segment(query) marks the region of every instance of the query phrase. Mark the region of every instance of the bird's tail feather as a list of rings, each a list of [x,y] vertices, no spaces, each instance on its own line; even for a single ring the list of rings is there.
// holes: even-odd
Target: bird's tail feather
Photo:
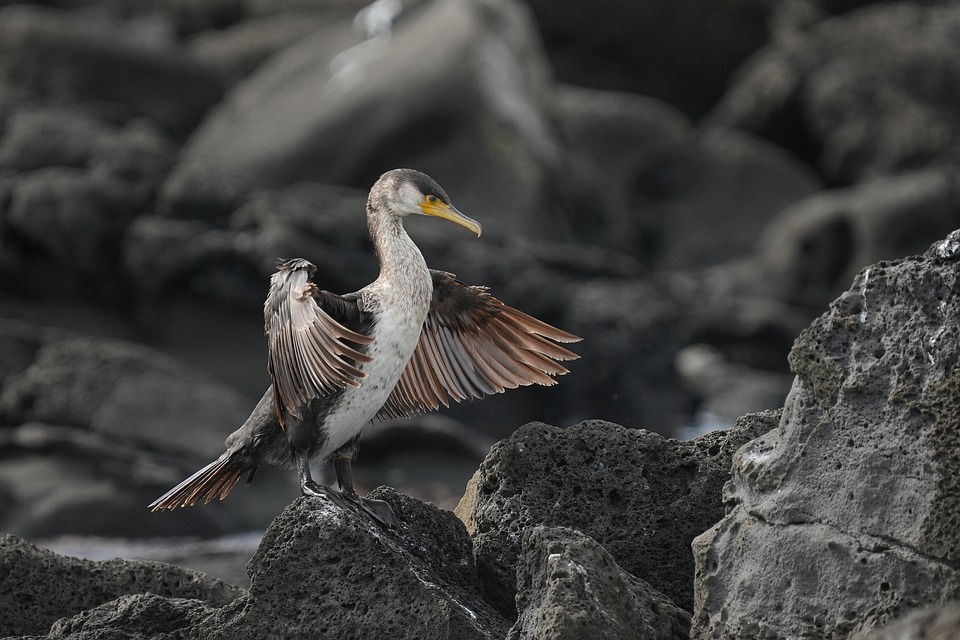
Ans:
[[[194,506],[202,500],[205,504],[215,499],[224,500],[231,491],[245,471],[250,471],[233,456],[223,456],[199,470],[183,481],[148,506],[151,511],[171,510],[186,506]]]

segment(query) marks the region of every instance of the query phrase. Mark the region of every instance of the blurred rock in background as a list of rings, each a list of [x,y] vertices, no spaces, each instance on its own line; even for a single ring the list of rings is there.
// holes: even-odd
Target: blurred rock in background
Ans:
[[[420,219],[407,225],[430,265],[491,289],[504,301],[584,337],[571,373],[554,389],[524,389],[411,422],[401,431],[370,429],[356,471],[366,489],[383,482],[452,508],[489,445],[532,419],[565,426],[594,417],[675,436],[731,425],[743,413],[781,407],[791,382],[786,356],[797,336],[866,264],[916,253],[960,225],[958,146],[960,131],[960,6],[951,2],[874,3],[846,0],[553,3],[511,0],[338,0],[68,0],[16,4],[0,3],[0,530],[47,539],[61,534],[206,536],[262,529],[296,491],[291,473],[263,474],[224,503],[174,514],[148,514],[144,504],[208,459],[254,405],[267,384],[261,306],[276,257],[304,256],[318,265],[319,286],[338,292],[354,291],[377,274],[362,215],[366,191],[381,172],[401,165],[422,169],[442,183],[461,209],[484,223],[483,239]]]

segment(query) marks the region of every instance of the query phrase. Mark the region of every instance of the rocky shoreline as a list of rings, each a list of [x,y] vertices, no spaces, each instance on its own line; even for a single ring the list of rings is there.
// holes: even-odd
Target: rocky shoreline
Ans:
[[[400,531],[383,530],[362,515],[314,498],[298,498],[274,520],[249,563],[250,589],[242,589],[172,565],[139,561],[88,562],[55,555],[8,534],[0,548],[0,571],[5,575],[0,624],[10,635],[36,637],[245,637],[538,638],[610,637],[677,638],[811,637],[838,638],[950,637],[960,595],[957,477],[960,347],[955,339],[960,323],[960,300],[953,294],[960,279],[960,230],[920,256],[869,266],[814,324],[798,337],[790,361],[797,378],[783,410],[745,416],[732,428],[685,442],[596,420],[562,429],[532,422],[494,446],[468,486],[456,515],[384,487],[372,494],[391,503],[404,525]]]
[[[953,638],[960,618],[956,288],[960,191],[960,7],[954,2],[839,0],[548,3],[539,0],[57,0],[0,4],[0,533],[0,637],[132,637],[649,638]],[[223,438],[241,423],[266,386],[261,306],[276,257],[305,256],[318,266],[323,288],[350,292],[376,276],[362,214],[365,192],[380,172],[411,166],[437,177],[461,209],[485,224],[480,241],[411,220],[410,231],[431,265],[490,288],[502,300],[584,337],[580,359],[557,388],[521,390],[397,425],[367,429],[356,471],[357,485],[390,501],[405,523],[400,532],[381,531],[359,516],[298,495],[292,474],[259,470],[255,484],[207,507],[150,515],[144,505],[220,452]]]

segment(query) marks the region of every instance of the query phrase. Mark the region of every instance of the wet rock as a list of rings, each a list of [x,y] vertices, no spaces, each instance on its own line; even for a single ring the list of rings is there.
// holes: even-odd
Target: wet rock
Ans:
[[[114,560],[94,562],[61,556],[38,548],[15,536],[0,536],[0,573],[4,578],[4,589],[0,590],[0,636],[44,635],[58,619],[71,616],[128,594],[151,594],[147,599],[189,598],[194,600],[185,607],[190,611],[207,606],[222,606],[238,597],[242,590],[199,573],[160,563],[144,561]],[[60,621],[53,628],[64,635],[67,630],[79,631],[81,626]],[[85,614],[88,620],[96,614]]]
[[[495,445],[468,486],[467,491],[456,512],[465,523],[474,540],[474,553],[486,596],[506,615],[515,616],[516,570],[524,532],[538,525],[569,527],[581,531],[601,544],[623,569],[651,584],[683,609],[691,608],[693,566],[689,551],[691,540],[722,517],[721,487],[728,478],[731,455],[739,446],[776,425],[778,412],[767,412],[744,417],[735,428],[725,432],[716,432],[688,442],[671,441],[645,430],[629,429],[604,421],[590,421],[565,429],[534,422],[523,426],[509,438]]]
[[[522,554],[519,560],[517,582],[517,607],[520,617],[507,636],[507,640],[572,640],[591,637],[618,638],[637,637],[670,640],[688,638],[690,616],[645,582],[625,572],[597,542],[575,530],[537,526],[524,532]]]
[[[380,531],[367,517],[340,509],[321,499],[300,498],[275,520],[248,566],[251,577],[250,591],[194,628],[193,633],[212,638],[232,638],[240,636],[304,638],[327,637],[350,637],[360,629],[374,637],[405,638],[504,638],[508,624],[479,598],[475,590],[476,578],[469,551],[471,545],[461,523],[451,514],[388,490],[373,495],[388,500],[406,525],[400,533]]]
[[[255,186],[277,186],[307,180],[368,188],[384,170],[397,166],[414,166],[437,178],[464,211],[497,211],[503,224],[516,229],[543,211],[559,154],[554,134],[544,114],[548,83],[546,66],[528,15],[519,6],[505,0],[485,0],[481,2],[434,2],[416,10],[398,24],[390,37],[361,38],[347,24],[338,35],[325,32],[303,39],[281,52],[238,85],[188,142],[177,174],[214,170],[227,178]]]
[[[821,22],[812,28],[775,41],[748,61],[735,77],[730,90],[709,116],[710,123],[739,127],[770,138],[812,162],[833,184],[850,184],[867,178],[927,167],[957,165],[960,134],[960,112],[946,87],[960,84],[960,42],[955,35],[960,23],[960,8],[953,4],[892,3],[869,7]]]
[[[922,256],[875,264],[863,270],[844,294],[798,338],[789,360],[797,376],[778,428],[742,447],[733,458],[733,478],[724,493],[729,515],[694,541],[696,564],[695,612],[692,638],[733,638],[749,636],[845,636],[881,626],[920,604],[941,604],[960,595],[957,483],[960,473],[956,460],[958,389],[956,374],[960,350],[955,339],[960,311],[954,292],[958,284],[956,260],[947,239]]]
[[[137,117],[147,117],[173,136],[183,136],[198,124],[204,112],[221,98],[222,89],[217,75],[175,49],[141,42],[132,36],[126,37],[108,24],[77,20],[69,13],[23,5],[4,8],[0,14],[0,88],[24,100],[91,106],[108,119],[122,122]]]

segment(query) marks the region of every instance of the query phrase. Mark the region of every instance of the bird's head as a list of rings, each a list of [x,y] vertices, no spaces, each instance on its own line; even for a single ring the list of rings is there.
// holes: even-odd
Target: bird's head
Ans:
[[[371,195],[380,193],[389,209],[397,215],[402,216],[413,214],[433,216],[449,220],[468,228],[479,236],[483,232],[480,223],[463,214],[454,207],[445,191],[435,180],[423,173],[412,169],[396,169],[383,174],[371,191]]]

